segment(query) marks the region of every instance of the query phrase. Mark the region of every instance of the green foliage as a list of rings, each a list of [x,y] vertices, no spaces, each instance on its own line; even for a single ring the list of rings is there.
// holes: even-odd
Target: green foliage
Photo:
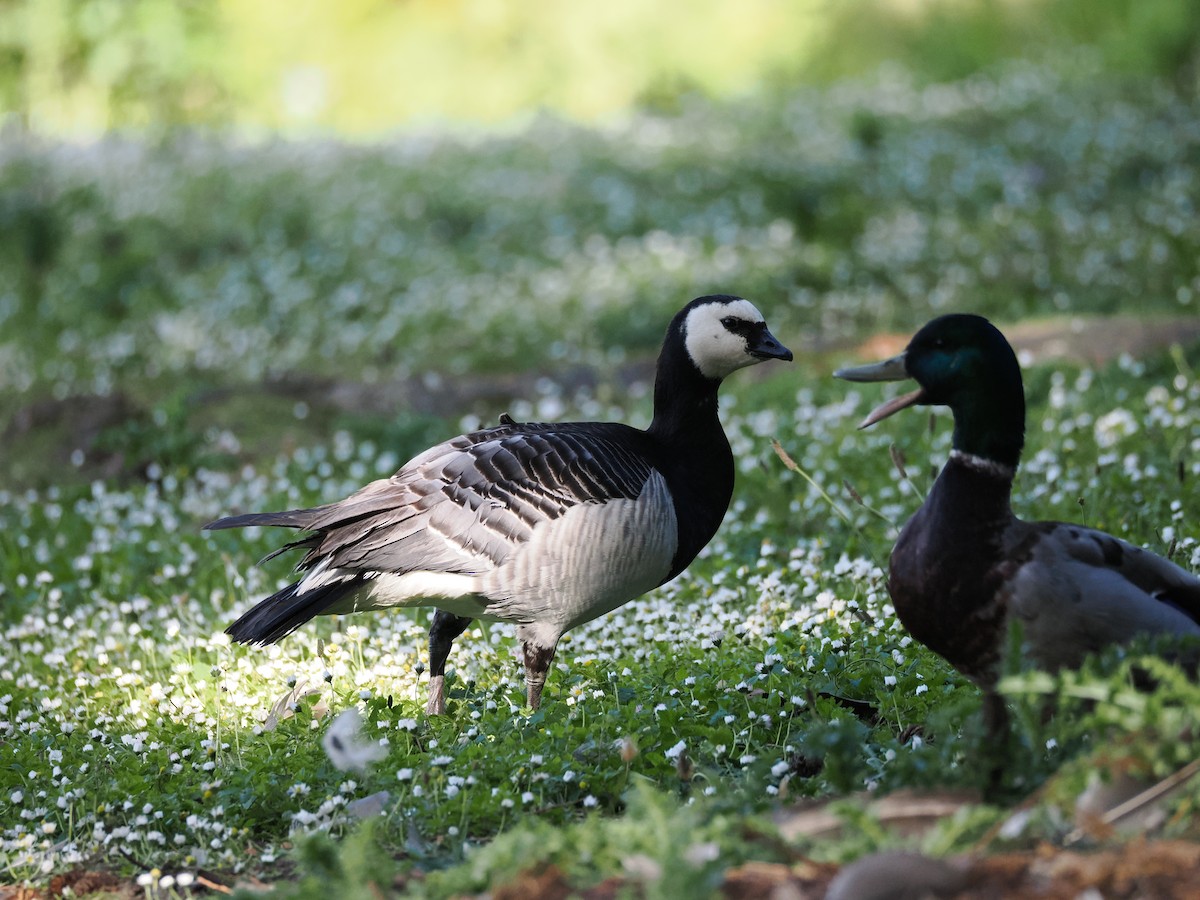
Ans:
[[[854,425],[882,393],[827,377],[850,352],[823,350],[885,327],[906,331],[950,307],[988,313],[1007,330],[1028,318],[1127,310],[1165,315],[1193,310],[1198,283],[1195,102],[1158,84],[1069,86],[1044,69],[1017,66],[995,77],[926,89],[898,82],[728,104],[689,98],[679,112],[597,132],[549,121],[485,142],[415,137],[369,148],[330,144],[243,146],[181,137],[159,144],[11,145],[0,172],[0,398],[9,481],[0,501],[0,878],[35,880],[82,863],[131,871],[134,859],[170,872],[237,870],[293,883],[303,897],[329,882],[358,897],[395,883],[434,895],[483,889],[526,868],[555,865],[578,891],[619,872],[646,894],[712,890],[724,865],[789,853],[769,837],[768,815],[798,798],[839,799],[851,836],[798,849],[830,860],[894,841],[853,799],[908,788],[979,788],[979,694],[903,632],[887,599],[883,572],[897,526],[915,509],[950,446],[947,416],[902,415],[862,433]],[[716,540],[679,580],[565,638],[538,713],[529,714],[509,628],[476,623],[450,657],[448,716],[424,717],[426,612],[322,619],[271,648],[232,647],[221,629],[289,575],[285,559],[254,567],[280,536],[199,532],[200,523],[235,510],[294,508],[337,499],[431,443],[509,410],[517,419],[648,419],[647,370],[668,315],[693,295],[721,289],[752,295],[800,360],[761,379],[735,374],[723,390],[722,411],[739,466],[735,504]],[[1026,517],[1083,520],[1198,569],[1200,549],[1189,513],[1200,506],[1200,392],[1193,343],[1091,367],[1058,360],[1027,365],[1028,445],[1013,504]],[[1197,688],[1142,647],[1104,656],[1079,674],[1013,673],[1006,685],[1017,726],[1008,788],[1022,796],[1110,742],[1160,774],[1195,756]],[[115,396],[125,412],[73,446],[127,463],[102,477],[30,447],[45,409],[83,412]],[[332,716],[354,706],[385,758],[363,772],[337,772],[319,744]],[[927,840],[942,853],[966,848],[998,812],[974,807]],[[1062,818],[1046,813],[1019,840],[1056,838]],[[356,802],[374,797],[383,813],[361,829]],[[1129,687],[1148,672],[1160,685],[1151,695]],[[13,476],[45,454],[41,478]],[[796,461],[782,466],[772,438]]]
[[[988,0],[933,0],[916,4],[879,0],[852,0],[832,6],[824,40],[814,45],[802,68],[810,76],[836,79],[863,73],[885,62],[895,64],[925,80],[936,82],[968,77],[1003,60],[1022,58],[1044,61],[1065,75],[1077,71],[1093,55],[1104,70],[1128,75],[1169,78],[1194,91],[1200,71],[1200,12],[1194,4],[1165,0],[1020,0],[1011,3]]]
[[[214,47],[223,23],[217,0],[189,0],[182,2],[99,0],[14,0],[0,8],[0,115],[14,115],[26,128],[92,134],[112,127],[161,126],[222,120],[227,114],[226,72],[222,72]]]
[[[278,398],[335,393],[340,381],[392,384],[434,373],[477,378],[463,405],[490,422],[496,374],[552,372],[570,363],[608,372],[652,356],[679,298],[732,289],[768,303],[776,328],[825,346],[875,327],[909,330],[947,308],[968,309],[1002,320],[1044,311],[1078,314],[1121,311],[1135,293],[1148,313],[1188,312],[1198,291],[1196,192],[1190,172],[1200,150],[1194,130],[1195,102],[1160,86],[1068,85],[1043,68],[1015,67],[996,77],[925,90],[905,81],[728,103],[696,100],[674,119],[647,117],[600,133],[544,119],[521,133],[485,142],[411,137],[368,148],[328,143],[246,147],[180,135],[159,145],[117,140],[81,150],[17,142],[0,165],[0,280],[15,287],[0,300],[0,416],[5,420],[45,399],[123,394],[148,422],[176,391],[194,407],[200,381],[210,393],[266,379]],[[615,379],[593,387],[604,405],[623,390]],[[338,410],[314,409],[314,425],[336,419]],[[201,438],[213,421],[190,415]],[[233,437],[252,447],[258,435],[244,430]]]
[[[43,861],[62,868],[84,853],[121,868],[129,854],[169,872],[247,864],[262,878],[298,869],[298,896],[331,878],[353,893],[391,882],[393,861],[409,889],[440,897],[551,864],[581,889],[617,871],[642,882],[648,894],[681,882],[706,892],[725,865],[774,852],[771,844],[737,840],[737,823],[775,809],[784,797],[836,798],[906,788],[978,788],[981,739],[978,693],[902,632],[886,600],[880,567],[895,531],[880,518],[898,522],[919,501],[888,459],[892,442],[914,459],[945,454],[949,428],[942,416],[932,434],[922,416],[896,417],[886,429],[855,432],[865,399],[815,371],[728,388],[728,429],[742,468],[734,514],[704,557],[676,584],[567,636],[548,684],[544,709],[528,716],[507,628],[470,628],[451,658],[449,716],[423,718],[424,617],[400,614],[314,622],[275,649],[232,648],[218,631],[243,605],[271,588],[287,567],[250,568],[274,539],[201,536],[196,524],[230,508],[278,508],[338,497],[395,458],[347,435],[237,473],[182,468],[149,485],[80,487],[4,495],[0,548],[6,572],[0,722],[22,739],[5,744],[0,801],[7,878],[32,878]],[[1177,558],[1195,568],[1198,550],[1181,517],[1195,501],[1196,463],[1186,457],[1200,388],[1166,355],[1095,370],[1031,368],[1029,452],[1017,484],[1017,510],[1046,517],[1078,517],[1083,496],[1088,520],[1161,551],[1172,541]],[[1194,754],[1196,687],[1137,648],[1107,655],[1079,674],[1016,674],[1006,683],[1019,731],[1010,772],[1014,796],[1024,795],[1063,765],[1100,744],[1140,736],[1137,752],[1151,772],[1166,773]],[[362,774],[338,773],[325,758],[318,739],[332,713],[359,706],[369,739],[386,739],[386,759]],[[382,816],[347,848],[301,841],[307,833],[355,834],[353,802],[386,790]],[[890,844],[887,830],[873,826],[838,844],[808,846],[806,852],[832,858]],[[929,839],[942,853],[967,845],[990,820],[978,810]],[[769,438],[778,437],[822,490],[777,463]],[[1133,669],[1149,672],[1161,685],[1153,695],[1130,690]],[[910,462],[917,487],[926,488],[926,474]],[[846,479],[862,503],[838,487]]]
[[[1061,74],[1090,75],[1089,56],[1104,70],[1173,79],[1194,90],[1200,17],[1195,4],[1173,0],[848,0],[833,4],[804,0],[745,0],[735,6],[715,0],[695,0],[687,6],[616,0],[597,6],[542,1],[446,4],[440,0],[359,0],[334,4],[304,1],[19,0],[0,6],[0,109],[37,133],[98,134],[109,128],[162,128],[185,123],[380,135],[404,122],[446,120],[505,121],[538,108],[592,120],[637,107],[664,115],[684,114],[697,97],[737,95],[758,82],[785,85],[868,74],[891,61],[925,83],[971,76],[1012,58],[1034,59]]]

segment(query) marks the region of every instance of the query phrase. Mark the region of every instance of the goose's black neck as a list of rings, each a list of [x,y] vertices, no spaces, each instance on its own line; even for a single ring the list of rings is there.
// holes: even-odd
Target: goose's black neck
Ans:
[[[650,442],[649,451],[668,484],[676,514],[678,545],[667,580],[681,572],[713,536],[725,514],[732,496],[734,481],[734,462],[729,443],[718,417],[717,391],[720,381],[704,377],[690,359],[682,340],[673,341],[669,335],[660,355],[655,386],[654,418],[647,431]]]
[[[697,441],[705,434],[719,434],[721,442],[726,441],[719,421],[717,392],[720,382],[703,376],[688,355],[684,342],[669,335],[661,351],[658,363],[654,391],[654,410],[652,423],[647,430],[650,435],[671,444],[680,440]]]

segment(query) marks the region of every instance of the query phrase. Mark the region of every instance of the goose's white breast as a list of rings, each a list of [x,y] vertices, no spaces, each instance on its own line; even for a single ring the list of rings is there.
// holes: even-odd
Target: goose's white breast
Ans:
[[[481,591],[490,601],[483,616],[522,622],[547,621],[561,623],[563,631],[597,617],[661,584],[669,572],[678,542],[676,513],[664,478],[656,472],[647,479],[638,498],[576,505],[560,517],[537,527],[528,542],[520,546],[503,565],[478,577]]]

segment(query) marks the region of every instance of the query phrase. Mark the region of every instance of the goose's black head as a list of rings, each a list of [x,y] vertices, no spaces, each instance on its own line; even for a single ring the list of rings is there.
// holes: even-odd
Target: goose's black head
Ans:
[[[710,295],[693,300],[676,315],[668,332],[667,341],[680,341],[688,359],[704,378],[718,382],[737,369],[772,359],[791,361],[794,355],[776,339],[768,330],[763,316],[753,304],[743,298],[726,295]]]
[[[934,319],[917,332],[903,353],[891,359],[868,366],[839,370],[834,376],[852,381],[890,381],[910,378],[918,382],[919,389],[889,401],[872,411],[859,427],[867,427],[911,405],[942,405],[950,407],[955,419],[954,448],[1010,466],[1016,466],[1023,444],[1025,410],[1022,377],[1016,356],[1003,334],[981,315],[952,314]]]
[[[654,419],[649,430],[659,435],[691,433],[693,428],[713,429],[724,438],[716,419],[718,386],[725,377],[738,369],[771,359],[792,360],[793,354],[770,333],[760,312],[746,299],[727,295],[712,295],[698,298],[687,304],[670,322],[659,359],[654,394]]]

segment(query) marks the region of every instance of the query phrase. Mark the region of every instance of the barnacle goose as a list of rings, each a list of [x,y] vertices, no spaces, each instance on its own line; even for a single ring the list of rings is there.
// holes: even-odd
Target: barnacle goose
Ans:
[[[274,643],[315,616],[395,607],[436,606],[429,636],[431,682],[427,713],[445,712],[444,671],[451,645],[473,619],[514,622],[522,650],[529,707],[537,709],[559,638],[570,629],[601,615],[678,576],[712,537],[728,508],[734,481],[733,455],[718,418],[717,390],[721,380],[735,370],[770,359],[792,360],[793,354],[770,333],[760,312],[747,299],[715,294],[691,301],[670,322],[657,364],[652,424],[644,431],[619,423],[517,423],[505,415],[500,426],[452,438],[418,455],[389,478],[372,482],[342,501],[309,509],[229,516],[203,526],[210,530],[252,526],[283,526],[310,532],[267,556],[302,548],[299,580],[258,603],[226,630],[235,641],[254,644]]]

